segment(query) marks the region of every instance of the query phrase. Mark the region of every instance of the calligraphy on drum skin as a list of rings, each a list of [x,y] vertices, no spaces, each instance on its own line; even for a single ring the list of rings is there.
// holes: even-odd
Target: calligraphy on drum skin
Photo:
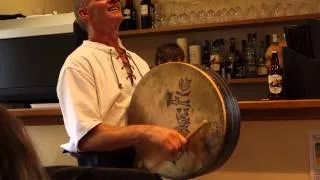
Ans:
[[[176,116],[177,124],[178,124],[175,128],[177,131],[186,136],[189,132],[190,118],[191,100],[190,96],[191,90],[190,91],[191,85],[191,80],[190,80],[186,78],[181,78],[179,81],[178,86],[178,90],[173,94],[172,92],[169,96],[167,102],[168,106],[171,105],[175,105],[176,107]]]

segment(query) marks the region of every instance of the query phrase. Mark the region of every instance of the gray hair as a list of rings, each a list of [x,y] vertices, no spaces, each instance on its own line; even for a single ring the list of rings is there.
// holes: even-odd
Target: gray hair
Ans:
[[[86,6],[88,1],[89,0],[74,0],[73,3],[73,10],[75,17],[76,20],[80,27],[84,30],[86,30],[86,26],[85,24],[80,17],[79,12],[78,12],[80,8],[82,8]]]

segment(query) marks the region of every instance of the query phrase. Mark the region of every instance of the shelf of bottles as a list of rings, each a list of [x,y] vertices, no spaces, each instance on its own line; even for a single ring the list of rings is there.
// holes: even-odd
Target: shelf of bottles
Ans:
[[[300,0],[273,0],[265,1],[259,0],[255,1],[243,0],[204,0],[198,1],[186,0],[180,1],[174,0],[142,0],[135,4],[133,0],[126,0],[123,10],[126,19],[124,24],[128,24],[127,22],[131,21],[132,25],[129,27],[122,27],[120,35],[122,36],[143,35],[163,33],[218,29],[231,27],[244,26],[250,26],[272,24],[282,24],[288,22],[292,22],[310,19],[320,18],[320,0],[310,0],[306,1]],[[131,11],[131,15],[127,16],[129,11]]]
[[[291,23],[298,22],[309,19],[316,19],[320,18],[320,0],[272,0],[266,1],[258,0],[254,1],[248,0],[203,0],[199,1],[187,0],[143,0],[134,2],[134,0],[127,0],[123,9],[125,19],[120,34],[121,37],[139,36],[146,35],[156,35],[170,33],[210,30],[246,26],[261,26]],[[276,34],[270,35],[266,35],[265,38],[259,41],[256,33],[249,33],[246,40],[241,40],[241,47],[235,47],[235,42],[240,40],[232,37],[229,39],[219,39],[207,41],[197,44],[190,44],[185,40],[177,40],[177,44],[183,49],[187,57],[187,62],[193,64],[203,64],[220,74],[231,84],[248,84],[267,83],[267,77],[273,61],[271,54],[271,50],[277,50],[279,59],[279,66],[282,66],[282,55],[279,51],[280,47],[285,45],[285,37]],[[226,47],[227,41],[230,47]],[[192,59],[196,57],[201,57],[197,59]],[[201,56],[196,55],[201,54]]]
[[[282,66],[282,55],[281,51],[282,47],[286,45],[285,38],[275,33],[270,36],[269,34],[265,35],[265,38],[258,41],[257,33],[247,33],[247,39],[242,40],[231,37],[227,39],[220,38],[212,40],[207,40],[203,43],[188,43],[187,38],[178,38],[176,41],[177,45],[180,46],[184,53],[184,62],[194,64],[201,64],[209,68],[222,76],[230,84],[248,84],[267,83],[267,78],[272,62],[271,51],[277,51],[277,56],[280,56],[279,66]],[[241,46],[237,47],[237,41],[241,42]]]

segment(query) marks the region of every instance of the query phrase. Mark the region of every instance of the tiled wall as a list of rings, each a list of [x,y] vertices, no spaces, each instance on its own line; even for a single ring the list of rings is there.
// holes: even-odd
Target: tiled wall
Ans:
[[[0,14],[12,14],[21,13],[25,15],[29,15],[42,14],[53,13],[51,12],[56,11],[59,13],[64,13],[72,11],[72,0],[11,0],[7,1],[3,0],[1,1],[0,10]]]
[[[203,0],[199,1],[185,0],[173,0],[159,1],[155,1],[158,6],[156,7],[157,20],[160,21],[159,26],[172,26],[184,24],[195,24],[213,22],[220,22],[251,19],[298,15],[306,14],[319,13],[320,11],[320,0],[310,0],[306,1],[300,0],[267,0],[269,1],[261,0],[252,1],[246,0]]]
[[[237,7],[241,7],[241,13],[247,13],[248,8],[255,7],[250,11],[255,11],[262,16],[261,12],[271,9],[277,5],[280,11],[280,16],[282,13],[292,13],[296,14],[303,13],[320,12],[320,0],[306,0],[308,1],[300,0],[259,0],[200,0],[196,1],[192,0],[153,0],[153,2],[158,2],[161,4],[166,4],[170,3],[177,4],[188,4],[190,8],[208,10],[212,10],[216,13],[220,11],[221,14],[225,13],[224,8],[229,11],[232,7],[235,11]],[[26,15],[42,14],[51,13],[56,10],[59,13],[63,13],[72,11],[72,0],[56,0],[52,1],[48,0],[29,0],[27,1],[13,0],[1,2],[0,10],[0,14],[9,14],[22,13]],[[135,4],[138,5],[140,1],[136,0]],[[288,12],[288,8],[293,10]],[[200,3],[203,6],[199,6]],[[230,11],[231,13],[234,11]]]

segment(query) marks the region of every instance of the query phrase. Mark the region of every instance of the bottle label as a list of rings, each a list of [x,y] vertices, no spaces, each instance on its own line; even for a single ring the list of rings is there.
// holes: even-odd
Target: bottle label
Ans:
[[[283,87],[282,86],[282,76],[277,74],[272,74],[274,75],[269,75],[268,77],[269,91],[274,94],[278,94],[282,92]]]
[[[141,16],[149,16],[149,10],[147,9],[149,9],[147,4],[143,4],[142,6],[141,4]]]
[[[193,64],[201,64],[201,46],[197,45],[191,45],[190,47],[189,45],[189,49],[190,63]]]
[[[124,19],[131,19],[131,10],[129,9],[124,9],[123,12]]]

